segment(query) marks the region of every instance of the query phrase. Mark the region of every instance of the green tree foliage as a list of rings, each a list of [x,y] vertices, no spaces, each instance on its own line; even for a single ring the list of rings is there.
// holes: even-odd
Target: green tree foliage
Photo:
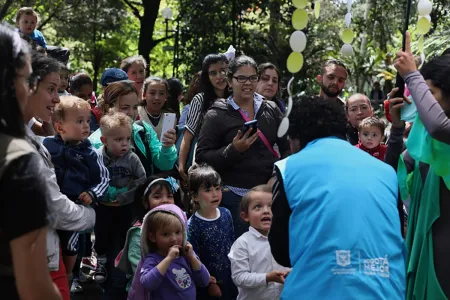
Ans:
[[[139,53],[149,61],[149,74],[170,77],[178,71],[179,77],[188,81],[196,71],[200,70],[203,58],[210,53],[225,52],[230,44],[238,50],[238,55],[243,53],[253,57],[259,64],[270,60],[280,68],[284,83],[293,75],[286,71],[286,60],[291,50],[288,43],[290,34],[294,31],[291,24],[291,16],[294,9],[290,0],[91,0],[34,0],[20,1],[0,0],[0,19],[13,23],[15,13],[19,7],[26,5],[33,6],[41,15],[41,24],[39,28],[44,34],[49,44],[65,46],[71,48],[71,70],[76,71],[84,70],[98,80],[105,67],[118,67],[122,58]],[[303,69],[296,75],[295,91],[318,92],[316,77],[321,71],[321,64],[328,58],[341,58],[348,65],[351,73],[346,90],[349,94],[355,91],[368,92],[374,80],[379,80],[387,91],[394,85],[395,73],[392,64],[396,52],[401,46],[401,29],[403,25],[406,0],[354,0],[352,28],[356,36],[352,44],[356,54],[348,59],[340,56],[341,43],[340,34],[345,26],[346,1],[340,0],[322,1],[322,10],[319,20],[310,13],[308,26],[304,30],[309,41],[304,52],[305,61]],[[450,44],[450,0],[434,0],[434,9],[431,15],[432,29],[425,38],[424,51],[428,58],[438,55]],[[416,5],[418,1],[413,1],[410,30],[413,36],[413,49],[419,55],[415,27],[417,19]],[[165,7],[171,7],[175,17],[168,22],[168,33],[160,11]]]

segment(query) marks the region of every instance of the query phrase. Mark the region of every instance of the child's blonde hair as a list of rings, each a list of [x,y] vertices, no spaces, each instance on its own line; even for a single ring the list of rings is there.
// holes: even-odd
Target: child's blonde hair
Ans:
[[[251,198],[252,200],[252,195],[255,191],[256,192],[272,193],[272,187],[266,184],[262,184],[264,185],[259,185],[253,188],[248,192],[244,195],[240,203],[240,211],[245,213],[248,214],[249,205]]]
[[[156,232],[162,228],[167,228],[176,225],[180,225],[181,230],[184,230],[183,225],[178,217],[176,217],[173,213],[164,211],[165,210],[160,210],[150,214],[145,220],[147,228],[149,229],[149,233],[156,234]],[[156,252],[158,249],[156,243],[149,241],[149,252]]]
[[[359,132],[360,131],[365,128],[372,127],[376,127],[379,129],[380,129],[382,135],[384,135],[384,133],[386,125],[384,121],[378,118],[374,117],[367,117],[361,121],[358,127]]]
[[[17,25],[19,24],[20,18],[24,15],[36,16],[36,24],[39,24],[40,22],[40,17],[38,13],[31,7],[23,7],[19,9],[16,14],[15,19]]]
[[[64,121],[67,116],[67,110],[72,109],[81,109],[79,110],[85,109],[90,111],[91,109],[90,104],[84,100],[75,96],[62,96],[60,97],[60,101],[55,107],[54,114],[52,118],[54,122],[59,122]]]
[[[112,129],[120,128],[124,128],[129,129],[129,130],[131,134],[132,128],[132,122],[130,118],[125,114],[121,112],[118,112],[113,110],[112,112],[105,115],[101,118],[100,123],[100,128],[102,135],[103,136],[107,136]]]

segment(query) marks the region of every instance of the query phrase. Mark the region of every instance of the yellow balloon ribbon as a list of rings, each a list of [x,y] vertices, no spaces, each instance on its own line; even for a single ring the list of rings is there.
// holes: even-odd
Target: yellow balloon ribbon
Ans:
[[[299,30],[305,29],[308,23],[308,14],[305,10],[301,9],[296,9],[293,14],[292,17],[292,24],[294,28],[294,29]]]
[[[292,73],[296,73],[302,69],[304,61],[303,56],[301,53],[296,52],[292,52],[289,56],[287,60],[287,65],[288,71]]]
[[[427,34],[430,30],[431,29],[431,25],[430,21],[426,18],[425,17],[421,17],[418,21],[417,24],[417,28],[419,33],[423,35]]]
[[[308,0],[293,0],[292,2],[294,6],[295,7],[301,9],[305,8],[308,4]]]

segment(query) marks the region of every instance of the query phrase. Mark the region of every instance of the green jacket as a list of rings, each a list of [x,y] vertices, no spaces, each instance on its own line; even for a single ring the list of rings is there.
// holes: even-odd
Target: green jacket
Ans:
[[[167,171],[172,169],[178,157],[175,145],[168,148],[163,146],[159,140],[155,131],[149,125],[142,122],[140,125],[135,122],[132,126],[132,138],[136,152],[141,159],[141,161],[146,171],[150,169],[152,172],[146,172],[148,177],[152,174],[155,167],[162,171]],[[93,146],[98,149],[103,145],[100,139],[101,135],[100,129],[98,129],[88,138]],[[142,134],[145,134],[145,139],[150,142],[146,146],[141,137]],[[148,154],[147,148],[149,148],[151,154],[150,158]],[[144,156],[146,161],[141,158]]]

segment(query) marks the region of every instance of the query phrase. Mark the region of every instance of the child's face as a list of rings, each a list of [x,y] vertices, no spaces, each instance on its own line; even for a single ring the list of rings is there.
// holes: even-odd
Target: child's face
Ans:
[[[215,186],[207,188],[205,186],[201,186],[198,192],[197,196],[194,196],[194,201],[198,202],[200,207],[200,210],[206,210],[215,209],[220,205],[222,198],[222,191],[221,186]]]
[[[23,14],[20,18],[19,21],[19,28],[21,32],[27,35],[31,34],[36,28],[37,22],[37,17],[32,15]]]
[[[140,95],[142,91],[143,86],[145,78],[145,69],[143,65],[139,63],[133,63],[129,68],[127,73],[129,80],[134,81],[134,85]]]
[[[72,108],[68,109],[65,117],[65,120],[57,122],[55,126],[57,131],[61,136],[64,141],[82,141],[89,137],[90,133],[90,125],[91,111],[88,109],[82,109]]]
[[[78,97],[87,101],[91,99],[93,91],[93,88],[92,84],[83,84],[78,91],[74,91],[73,94],[74,95]]]
[[[183,240],[183,231],[181,223],[178,221],[173,223],[169,226],[164,228],[160,228],[154,233],[149,232],[149,240],[156,244],[159,254],[163,256],[167,255],[170,248],[176,245],[182,246]]]
[[[63,92],[68,88],[69,74],[66,72],[60,72],[60,84],[58,88],[58,92]]]
[[[383,135],[381,131],[378,127],[374,126],[368,126],[370,127],[365,127],[360,130],[359,134],[359,138],[362,145],[368,149],[372,149],[375,148],[380,145]]]
[[[272,203],[272,194],[264,192],[251,192],[251,198],[249,199],[249,203],[248,212],[242,212],[240,216],[254,228],[264,235],[267,235],[271,225],[272,217],[272,211],[271,207]]]
[[[173,194],[166,185],[162,186],[160,185],[156,185],[158,186],[153,187],[150,193],[147,198],[147,202],[150,210],[161,205],[166,204],[174,204],[174,198]]]
[[[146,106],[148,112],[154,114],[159,114],[163,106],[167,99],[167,93],[166,86],[163,84],[158,83],[152,84],[150,83],[147,88],[145,97],[147,105]]]
[[[125,155],[129,150],[130,143],[131,139],[131,129],[124,127],[119,127],[108,130],[107,135],[102,137],[101,139],[104,145],[107,149],[109,154],[110,154],[114,157],[121,157]]]

